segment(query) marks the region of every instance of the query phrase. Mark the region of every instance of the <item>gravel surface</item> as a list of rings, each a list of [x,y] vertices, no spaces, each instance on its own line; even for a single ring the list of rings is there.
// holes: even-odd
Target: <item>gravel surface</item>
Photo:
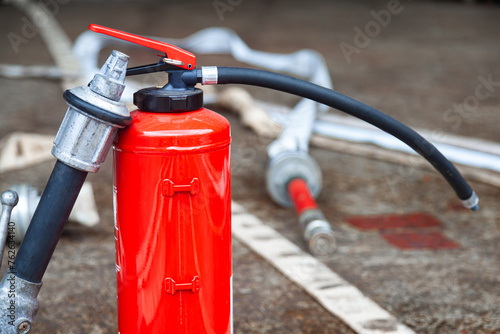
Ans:
[[[140,34],[182,38],[210,25],[233,28],[252,48],[273,52],[290,52],[310,47],[323,54],[330,69],[336,89],[385,111],[408,125],[443,132],[500,141],[496,125],[500,120],[500,65],[498,61],[500,32],[500,7],[468,5],[449,2],[400,1],[401,12],[391,15],[390,22],[347,59],[340,48],[341,42],[355,46],[356,27],[363,29],[375,19],[372,13],[386,9],[390,1],[242,1],[220,17],[211,1],[131,2],[110,3],[73,1],[59,6],[55,17],[73,40],[93,22]],[[324,174],[324,189],[317,201],[336,232],[339,249],[327,265],[418,333],[500,333],[500,226],[497,200],[500,190],[486,184],[472,184],[480,198],[481,210],[476,213],[456,209],[458,201],[441,176],[436,173],[314,148],[309,152],[318,162]],[[47,271],[40,297],[41,308],[33,329],[34,333],[116,333],[111,159],[107,160],[100,173],[88,177],[93,184],[102,222],[93,229],[68,223]],[[352,333],[347,327],[317,304],[305,293],[240,243],[233,241],[235,333]],[[265,148],[271,140],[258,138],[235,118],[221,110],[232,123],[233,199],[305,250],[293,211],[275,206],[265,192],[264,181],[266,159]],[[55,135],[66,109],[58,82],[40,79],[14,80],[0,77],[0,139],[15,130]],[[421,250],[400,250],[386,243],[377,231],[358,230],[346,222],[351,216],[392,214],[427,213],[441,220],[443,234],[462,245],[459,249]],[[15,53],[7,37],[9,33],[21,34],[25,16],[10,5],[2,4],[0,8],[0,63],[31,65],[53,64],[52,59],[39,35],[28,38]],[[18,182],[28,182],[42,191],[54,162],[48,162],[22,170],[0,174],[0,190]],[[251,89],[257,98],[293,106],[297,99],[270,91]],[[236,64],[229,57],[198,57],[202,65]],[[151,63],[154,58],[134,52],[132,65]]]

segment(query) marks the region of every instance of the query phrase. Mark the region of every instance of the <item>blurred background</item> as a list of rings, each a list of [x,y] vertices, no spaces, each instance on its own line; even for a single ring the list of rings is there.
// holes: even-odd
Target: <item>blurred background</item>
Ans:
[[[141,35],[181,39],[208,27],[230,28],[252,49],[275,53],[290,53],[303,49],[317,50],[323,57],[336,90],[377,108],[412,127],[423,129],[435,138],[459,137],[478,149],[483,145],[494,151],[500,139],[500,10],[499,1],[343,1],[256,0],[110,1],[42,0],[38,1],[4,1],[0,3],[0,102],[0,141],[17,131],[54,137],[67,107],[62,97],[63,89],[71,88],[81,73],[78,61],[71,48],[76,39],[93,23]],[[313,146],[310,151],[323,171],[323,190],[317,200],[337,237],[337,252],[325,264],[417,333],[498,333],[500,329],[500,221],[498,173],[477,168],[471,171],[473,185],[480,198],[481,211],[474,213],[459,209],[460,203],[440,175],[419,163],[401,164],[339,149],[334,150]],[[110,156],[99,173],[90,176],[101,222],[93,227],[75,224],[67,225],[45,277],[40,299],[41,308],[33,329],[34,333],[116,333],[112,191],[112,160]],[[305,292],[235,238],[233,245],[234,259],[234,321],[236,333],[353,333],[349,326],[327,311]],[[274,204],[265,190],[266,150],[273,138],[260,136],[242,124],[237,115],[214,103],[211,107],[228,118],[232,126],[233,200],[307,252],[294,211]],[[355,226],[353,217],[367,216],[406,215],[416,213],[432,216],[440,222],[435,230],[455,242],[456,247],[428,247],[407,250],[388,243],[380,229],[367,231]],[[0,173],[1,190],[19,183],[27,183],[42,191],[55,161],[48,158],[36,164]],[[271,102],[292,108],[299,98],[264,89],[245,87],[256,100]],[[158,61],[154,51],[117,43],[114,48],[131,55],[130,67]],[[225,55],[199,55],[198,65],[246,66]],[[56,75],[41,77],[23,72],[28,65],[54,69]],[[139,80],[149,85],[164,82],[167,76],[159,75]],[[108,56],[111,48],[99,52],[99,67]],[[45,15],[35,14],[33,5],[46,7]],[[13,75],[8,71],[18,65],[22,65],[21,74]],[[69,74],[61,78],[57,69],[62,68]]]

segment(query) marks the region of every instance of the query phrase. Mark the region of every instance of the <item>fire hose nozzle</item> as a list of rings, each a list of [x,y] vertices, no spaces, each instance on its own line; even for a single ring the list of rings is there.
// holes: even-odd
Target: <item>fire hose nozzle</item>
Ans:
[[[296,151],[283,151],[272,158],[269,164],[266,179],[266,184],[268,192],[274,201],[284,207],[294,207],[299,219],[300,226],[303,232],[303,236],[307,244],[309,251],[316,257],[322,259],[329,258],[336,251],[336,243],[333,230],[314,200],[321,190],[322,178],[320,168],[313,159],[306,152]]]
[[[326,259],[332,256],[336,250],[336,242],[333,230],[332,230],[330,225],[322,213],[319,209],[311,209],[302,213],[299,218],[299,223],[303,230],[304,238],[306,241],[310,252],[316,257],[320,259]]]
[[[336,243],[333,230],[323,214],[317,205],[306,181],[300,178],[293,178],[288,184],[288,192],[291,200],[299,217],[299,223],[303,231],[303,235],[310,252],[316,257],[322,259],[326,259],[332,256],[336,250]]]
[[[478,211],[479,209],[479,199],[476,193],[473,191],[471,196],[467,199],[466,200],[462,200],[462,203],[464,207],[469,209],[472,211]]]
[[[313,158],[305,152],[299,151],[284,151],[274,156],[273,156],[269,163],[266,175],[266,187],[269,194],[274,202],[284,207],[295,207],[288,189],[291,180],[298,179],[304,180],[314,199],[320,192],[322,187],[322,176],[320,168]]]
[[[99,72],[94,77],[88,86],[80,86],[64,92],[64,97],[68,103],[69,107],[54,141],[55,145],[52,150],[52,154],[59,160],[71,167],[88,172],[97,172],[111,147],[113,140],[118,129],[130,125],[131,121],[130,114],[125,104],[119,101],[125,87],[124,82],[129,57],[125,54],[118,51],[113,51]]]

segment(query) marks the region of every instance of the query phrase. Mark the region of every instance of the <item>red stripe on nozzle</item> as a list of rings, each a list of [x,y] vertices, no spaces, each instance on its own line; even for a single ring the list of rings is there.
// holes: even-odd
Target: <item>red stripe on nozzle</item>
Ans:
[[[288,185],[288,189],[289,195],[297,213],[300,216],[304,211],[312,209],[318,209],[318,207],[306,181],[300,178],[295,178],[290,181]]]

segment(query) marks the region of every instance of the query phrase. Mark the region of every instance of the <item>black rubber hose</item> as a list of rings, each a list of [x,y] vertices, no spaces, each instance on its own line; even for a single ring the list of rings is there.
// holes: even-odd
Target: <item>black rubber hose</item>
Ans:
[[[218,67],[218,84],[244,84],[268,88],[296,95],[313,100],[344,112],[367,122],[396,137],[408,145],[427,160],[440,172],[455,191],[460,200],[469,200],[473,194],[473,190],[450,161],[445,158],[436,147],[412,129],[391,117],[370,106],[335,91],[289,76],[256,69],[227,67]]]
[[[25,280],[36,283],[40,283],[59,239],[64,226],[69,216],[83,184],[88,173],[70,167],[59,161],[57,161],[30,224],[16,257],[14,267],[12,271],[19,277]]]

